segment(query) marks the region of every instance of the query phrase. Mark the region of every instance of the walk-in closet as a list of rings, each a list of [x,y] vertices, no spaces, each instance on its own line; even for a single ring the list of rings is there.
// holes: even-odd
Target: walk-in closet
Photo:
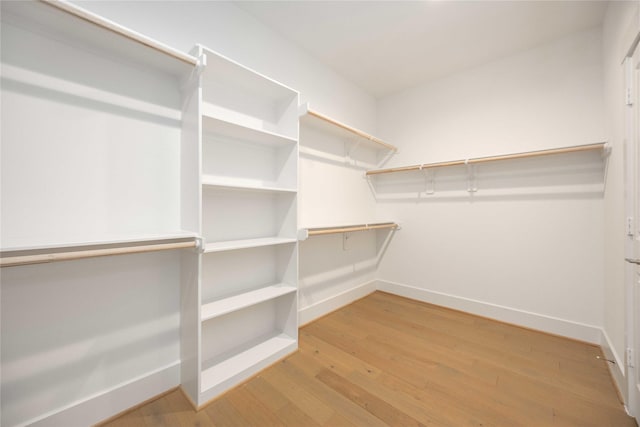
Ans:
[[[0,2],[0,425],[8,427],[237,426],[637,426],[640,413],[640,7],[638,0],[558,1],[166,1],[4,0]]]

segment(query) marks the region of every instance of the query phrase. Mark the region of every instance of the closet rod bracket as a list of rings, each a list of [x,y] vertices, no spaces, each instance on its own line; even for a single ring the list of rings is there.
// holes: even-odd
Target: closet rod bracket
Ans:
[[[473,193],[477,192],[478,188],[477,189],[476,174],[476,169],[475,165],[470,163],[469,159],[465,159],[464,164],[465,164],[467,168],[468,184],[467,190],[469,193]]]
[[[203,237],[201,236],[197,236],[195,237],[195,241],[196,245],[195,248],[198,253],[203,254],[205,251],[206,243]]]

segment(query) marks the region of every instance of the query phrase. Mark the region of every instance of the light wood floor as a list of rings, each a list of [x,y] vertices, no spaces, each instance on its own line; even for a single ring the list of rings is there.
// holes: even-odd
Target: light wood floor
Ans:
[[[578,426],[617,427],[636,426],[634,420],[627,416],[618,398],[604,361],[595,358],[601,354],[599,347],[548,335],[380,292],[371,295],[300,329],[299,351],[222,396],[196,414],[178,389],[104,425],[110,427],[133,426],[261,426],[456,426]]]

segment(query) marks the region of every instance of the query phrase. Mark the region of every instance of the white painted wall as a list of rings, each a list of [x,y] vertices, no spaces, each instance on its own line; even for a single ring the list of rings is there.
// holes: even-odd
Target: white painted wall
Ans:
[[[479,190],[471,199],[462,187],[458,192],[441,191],[432,196],[380,201],[377,215],[402,222],[403,229],[393,239],[378,272],[384,288],[514,322],[597,342],[602,323],[604,218],[602,194],[568,192],[561,187],[560,195],[543,186],[532,195],[507,173],[490,181],[480,169],[478,182]],[[416,164],[591,143],[604,140],[603,104],[600,30],[594,29],[382,99],[378,111],[380,137],[400,146],[400,153],[389,165]],[[593,176],[576,170],[570,177],[560,175],[558,179],[577,188],[591,188]],[[499,187],[503,192],[491,197],[483,197],[483,180]],[[543,174],[555,170],[553,161],[544,161],[528,172]]]
[[[2,269],[2,300],[1,323],[2,345],[2,425],[11,426],[32,422],[121,388],[130,394],[129,399],[147,399],[161,391],[148,387],[145,394],[137,394],[136,382],[157,372],[166,371],[170,378],[158,386],[166,388],[178,385],[180,296],[178,289],[180,263],[176,251],[151,254],[98,258],[87,260],[7,268]],[[68,418],[48,421],[42,425],[85,425],[97,422],[131,406],[131,401],[118,401],[118,392],[74,423]]]
[[[603,61],[605,104],[606,108],[605,127],[607,138],[613,148],[607,179],[607,189],[604,200],[604,265],[605,269],[603,302],[604,306],[603,328],[606,338],[602,344],[607,356],[617,360],[616,368],[612,370],[619,389],[626,395],[624,354],[625,342],[625,289],[624,270],[625,224],[623,164],[623,154],[625,133],[624,90],[625,83],[622,62],[635,36],[640,30],[640,8],[637,2],[620,2],[609,2],[603,26]]]

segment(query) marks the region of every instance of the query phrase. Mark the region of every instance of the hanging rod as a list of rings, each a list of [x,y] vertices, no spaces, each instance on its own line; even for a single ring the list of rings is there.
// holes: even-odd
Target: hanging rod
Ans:
[[[385,222],[383,223],[377,223],[365,224],[351,225],[335,227],[331,227],[309,228],[301,230],[301,240],[303,240],[310,236],[355,232],[382,229],[395,229],[399,228],[399,224],[392,222]]]
[[[196,58],[170,47],[160,43],[109,20],[66,1],[58,0],[40,0],[40,4],[45,4],[56,9],[110,32],[155,50],[178,60],[192,66],[196,66],[198,62]]]
[[[151,244],[145,245],[81,250],[62,252],[55,252],[31,255],[7,256],[0,257],[0,267],[7,267],[65,261],[77,260],[82,259],[107,256],[142,253],[189,248],[197,248],[197,241],[192,241],[168,243]]]
[[[302,105],[302,111],[306,114],[315,117],[328,123],[342,129],[354,134],[369,141],[380,145],[391,151],[396,152],[398,151],[398,148],[391,144],[387,143],[380,139],[367,133],[336,120],[314,110],[310,109],[308,105]]]
[[[601,150],[606,150],[606,142],[558,148],[501,155],[475,158],[470,159],[421,164],[416,165],[393,168],[366,171],[366,176],[426,169],[440,167],[463,165],[475,164],[496,161],[538,157],[558,154],[562,154],[586,151]]]

